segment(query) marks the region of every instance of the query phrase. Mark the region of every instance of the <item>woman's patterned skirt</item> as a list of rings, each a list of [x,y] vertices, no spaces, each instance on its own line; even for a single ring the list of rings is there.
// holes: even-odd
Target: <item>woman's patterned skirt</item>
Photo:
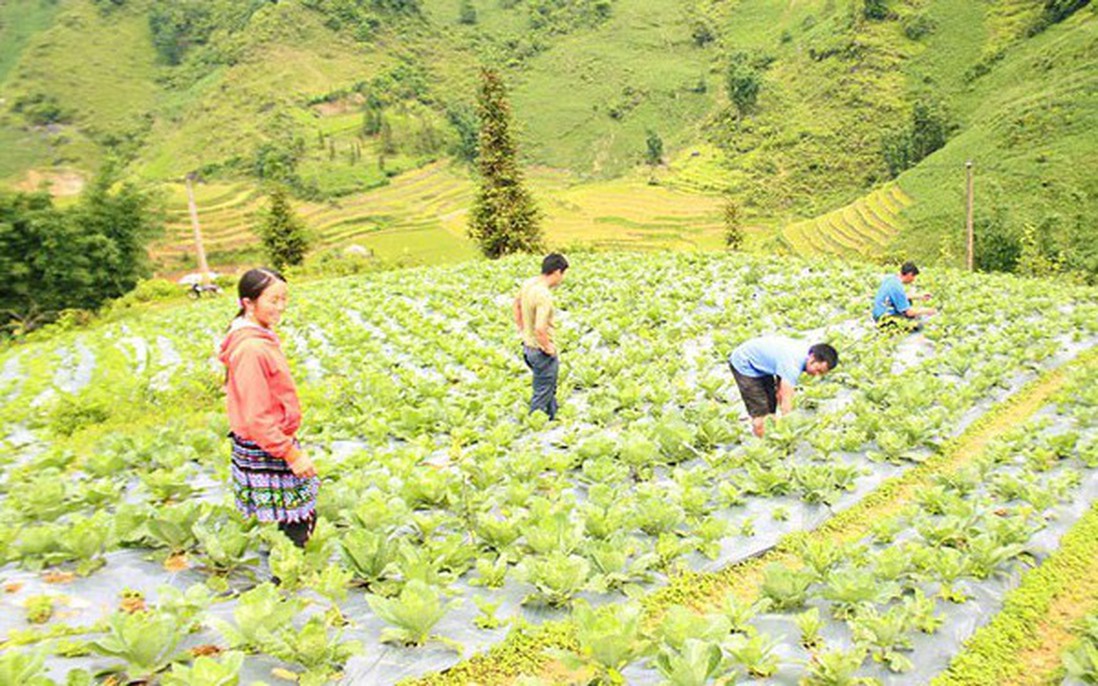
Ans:
[[[284,459],[271,456],[254,443],[230,434],[232,442],[232,473],[234,498],[237,509],[246,516],[253,516],[262,522],[294,523],[313,520],[319,484],[319,477],[300,478],[294,475],[289,465]]]

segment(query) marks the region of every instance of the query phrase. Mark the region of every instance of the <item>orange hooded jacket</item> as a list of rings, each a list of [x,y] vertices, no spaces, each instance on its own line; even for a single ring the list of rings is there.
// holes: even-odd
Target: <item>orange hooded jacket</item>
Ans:
[[[271,456],[285,459],[291,465],[301,454],[294,441],[294,435],[299,427],[301,419],[300,405],[287,362],[276,334],[265,328],[239,319],[234,321],[229,333],[221,345],[219,359],[227,367],[226,390],[228,414],[232,431],[240,438],[254,442]]]

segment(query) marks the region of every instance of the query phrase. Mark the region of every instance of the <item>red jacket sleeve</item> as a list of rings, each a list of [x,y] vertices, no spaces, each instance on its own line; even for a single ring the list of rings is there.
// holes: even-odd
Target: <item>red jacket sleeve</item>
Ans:
[[[263,344],[244,344],[236,355],[229,373],[227,388],[230,416],[242,437],[255,443],[270,455],[282,458],[292,464],[301,453],[294,445],[293,436],[285,433],[281,427],[281,409],[270,384],[270,379],[276,370],[270,355]]]

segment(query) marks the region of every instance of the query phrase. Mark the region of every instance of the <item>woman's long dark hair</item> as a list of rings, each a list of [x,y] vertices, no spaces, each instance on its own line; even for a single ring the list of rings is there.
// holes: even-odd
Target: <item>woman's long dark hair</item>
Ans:
[[[253,301],[257,300],[268,287],[277,280],[286,283],[286,279],[279,271],[266,267],[252,269],[245,273],[241,278],[238,284],[238,298],[242,301],[246,298]],[[244,316],[246,310],[241,301],[241,307],[233,320]]]

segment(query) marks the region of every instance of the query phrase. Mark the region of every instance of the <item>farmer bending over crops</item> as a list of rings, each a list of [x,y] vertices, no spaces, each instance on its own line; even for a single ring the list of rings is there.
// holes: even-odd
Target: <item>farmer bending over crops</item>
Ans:
[[[919,270],[913,262],[909,261],[902,265],[899,275],[891,274],[883,279],[873,302],[872,315],[879,329],[900,331],[908,333],[918,331],[923,326],[920,317],[936,314],[936,309],[931,307],[919,308],[913,307],[903,287],[914,282]],[[929,299],[929,294],[922,294],[921,299]]]
[[[739,345],[729,357],[729,364],[752,422],[754,436],[763,437],[765,418],[780,409],[782,416],[792,411],[795,388],[802,373],[817,376],[825,375],[838,365],[838,353],[830,344],[820,343],[810,346],[803,341],[780,336],[764,336],[747,340]]]
[[[283,276],[272,269],[251,269],[241,278],[238,288],[241,307],[221,347],[220,359],[227,369],[225,389],[231,430],[233,491],[237,509],[246,516],[253,516],[262,522],[277,522],[280,530],[298,547],[304,547],[315,524],[315,507],[319,484],[316,469],[295,438],[301,419],[299,400],[279,339],[273,331],[287,305],[288,287]]]
[[[559,355],[553,340],[555,324],[555,314],[551,290],[559,286],[569,265],[566,259],[560,254],[552,253],[543,258],[541,274],[526,281],[522,286],[514,302],[514,318],[523,343],[523,360],[533,373],[533,389],[529,412],[544,411],[551,420],[555,418],[558,407],[556,393],[559,368]]]

